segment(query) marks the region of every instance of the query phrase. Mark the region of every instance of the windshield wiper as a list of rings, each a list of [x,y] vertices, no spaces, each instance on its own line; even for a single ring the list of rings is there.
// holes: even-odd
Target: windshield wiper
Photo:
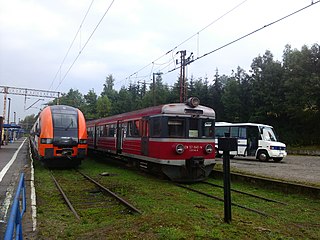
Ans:
[[[65,132],[66,131],[72,126],[73,126],[73,120],[71,120],[70,124],[65,128]]]

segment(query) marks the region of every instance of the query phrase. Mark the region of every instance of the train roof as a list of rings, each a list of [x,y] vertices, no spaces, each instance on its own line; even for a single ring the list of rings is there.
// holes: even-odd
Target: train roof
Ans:
[[[65,105],[48,105],[50,106],[46,106],[42,111],[48,108],[49,109],[53,110],[54,111],[58,111],[56,112],[63,111],[61,112],[66,111],[70,111],[79,110],[76,108],[71,106]]]
[[[121,120],[134,119],[147,116],[163,115],[168,114],[173,115],[171,114],[180,115],[188,115],[192,114],[194,115],[198,115],[215,118],[215,113],[213,109],[200,105],[196,107],[191,107],[184,103],[173,103],[171,104],[166,104],[147,108],[134,111],[116,115],[94,120],[87,121],[88,124],[93,123],[97,123],[107,121],[116,121]]]

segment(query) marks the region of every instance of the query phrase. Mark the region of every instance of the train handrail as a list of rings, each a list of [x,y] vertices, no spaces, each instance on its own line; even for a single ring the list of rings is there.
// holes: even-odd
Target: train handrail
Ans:
[[[19,183],[15,196],[12,206],[5,233],[4,240],[10,240],[15,238],[17,240],[23,239],[22,228],[22,218],[26,210],[26,191],[24,177],[24,173],[21,173]],[[20,201],[21,195],[22,193],[22,201]]]

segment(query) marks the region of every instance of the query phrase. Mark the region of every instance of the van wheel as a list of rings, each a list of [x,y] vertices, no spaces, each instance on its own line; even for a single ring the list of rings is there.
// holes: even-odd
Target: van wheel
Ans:
[[[257,157],[259,161],[267,162],[269,160],[269,156],[267,152],[265,151],[261,151],[258,153],[258,157]]]

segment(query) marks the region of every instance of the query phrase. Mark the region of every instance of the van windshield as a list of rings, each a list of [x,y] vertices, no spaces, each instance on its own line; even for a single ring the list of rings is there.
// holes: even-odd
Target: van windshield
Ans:
[[[262,130],[262,139],[266,141],[272,141],[276,142],[277,140],[276,136],[272,128],[268,127],[263,127]]]

